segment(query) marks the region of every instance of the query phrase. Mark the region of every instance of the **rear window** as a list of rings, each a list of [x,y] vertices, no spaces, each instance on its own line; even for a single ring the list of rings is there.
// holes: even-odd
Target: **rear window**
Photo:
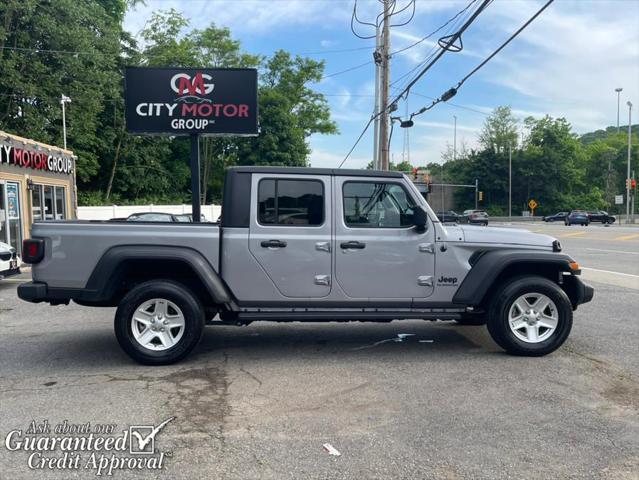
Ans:
[[[324,223],[324,194],[322,181],[313,180],[294,180],[264,179],[259,182],[258,191],[258,222],[263,225],[312,226],[318,226]]]

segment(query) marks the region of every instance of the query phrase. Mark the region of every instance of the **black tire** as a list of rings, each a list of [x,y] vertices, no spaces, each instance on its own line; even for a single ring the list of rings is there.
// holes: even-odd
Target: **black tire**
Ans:
[[[201,303],[197,297],[182,284],[166,280],[153,280],[138,285],[129,292],[121,301],[116,312],[114,323],[116,337],[121,347],[133,360],[146,365],[165,365],[177,362],[189,354],[196,346],[201,338],[205,321],[205,314]],[[184,317],[184,331],[179,341],[173,346],[165,350],[157,351],[146,348],[137,341],[133,335],[131,321],[133,314],[144,302],[156,298],[169,300],[179,307]]]
[[[543,277],[530,275],[518,277],[509,280],[498,288],[490,302],[487,324],[488,331],[495,342],[510,354],[524,356],[541,356],[551,353],[562,345],[568,337],[572,327],[573,310],[570,300],[564,291],[555,283]],[[513,304],[518,298],[527,293],[540,293],[545,295],[553,301],[557,309],[558,322],[555,331],[546,339],[538,343],[528,343],[517,338],[510,328],[508,314]]]
[[[483,313],[463,313],[460,319],[455,320],[459,325],[470,326],[480,326],[486,324],[486,315]]]

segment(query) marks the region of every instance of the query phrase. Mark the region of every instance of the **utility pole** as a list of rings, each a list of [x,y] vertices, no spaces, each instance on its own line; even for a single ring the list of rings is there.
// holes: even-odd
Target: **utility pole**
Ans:
[[[628,105],[628,168],[626,184],[626,223],[630,223],[630,153],[632,146],[632,103],[629,101],[625,103]]]
[[[389,106],[388,101],[389,97],[390,65],[390,60],[389,56],[390,50],[390,22],[391,0],[384,0],[383,5],[384,9],[383,14],[382,47],[380,90],[381,96],[380,109],[381,113],[380,118],[380,162],[381,170],[389,170]]]
[[[509,194],[508,211],[509,221],[512,216],[512,144],[509,144]]]
[[[380,111],[380,71],[381,57],[380,53],[381,41],[381,33],[380,26],[376,25],[376,45],[374,54],[375,68],[375,89],[374,112],[373,111],[374,119],[374,135],[373,168],[377,170],[381,169],[380,160],[380,146],[379,141],[380,119],[379,113]]]
[[[621,132],[620,131],[619,121],[620,115],[620,94],[623,89],[624,88],[619,87],[614,90],[617,94],[617,133]]]
[[[453,161],[457,160],[456,159],[456,128],[457,118],[454,114],[454,140],[453,157]]]
[[[478,179],[475,179],[475,210],[479,209],[478,208]]]
[[[66,151],[67,148],[67,142],[66,123],[65,104],[71,102],[71,99],[67,96],[63,94],[61,96],[60,104],[61,102],[62,112],[63,134],[63,146]]]

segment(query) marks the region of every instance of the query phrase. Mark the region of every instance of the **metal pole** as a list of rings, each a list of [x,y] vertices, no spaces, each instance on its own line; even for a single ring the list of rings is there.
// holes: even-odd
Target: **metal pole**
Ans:
[[[453,161],[457,160],[456,159],[456,122],[457,118],[454,114],[454,142],[453,157]]]
[[[200,193],[200,168],[199,145],[199,134],[190,134],[191,146],[190,159],[191,179],[192,201],[192,214],[193,222],[198,224],[201,220]]]
[[[66,125],[65,108],[65,104],[64,95],[61,101],[62,109],[63,134],[63,146],[66,151],[67,148],[67,142]]]
[[[631,213],[632,224],[636,223],[634,222],[635,202],[636,191],[635,189],[632,193]],[[632,173],[632,177],[633,179],[637,177],[635,177],[635,172],[633,169]]]
[[[475,210],[479,209],[478,208],[478,179],[475,179]]]
[[[380,116],[381,125],[380,126],[380,132],[381,170],[389,170],[389,110],[388,99],[389,95],[390,63],[389,53],[390,49],[390,19],[389,15],[390,9],[390,0],[384,0],[384,10],[382,40],[382,55],[381,78],[381,99],[380,106],[382,114]]]
[[[441,180],[442,186],[440,187],[441,189],[441,211],[443,215],[444,209],[444,205],[445,201],[444,194],[444,164],[442,160],[441,169]]]
[[[376,60],[375,65],[375,89],[374,112],[375,119],[374,122],[374,139],[373,162],[373,169],[380,170],[380,149],[379,140],[380,118],[378,114],[380,110],[380,65]],[[381,34],[379,24],[376,27],[376,47],[375,52],[379,52],[381,43]]]
[[[509,144],[509,194],[508,211],[509,221],[512,216],[512,145]]]
[[[628,100],[627,104],[629,108],[628,133],[628,143],[627,166],[627,174],[626,209],[626,223],[629,224],[630,222],[630,190],[631,156],[631,124],[632,126],[631,117],[632,103]]]
[[[620,115],[620,93],[623,89],[620,87],[615,89],[615,92],[617,92],[617,133],[621,132],[620,131],[619,121]]]

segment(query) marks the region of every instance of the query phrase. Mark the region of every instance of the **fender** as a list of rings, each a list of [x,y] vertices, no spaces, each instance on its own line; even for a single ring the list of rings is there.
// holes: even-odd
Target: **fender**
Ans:
[[[558,271],[572,272],[569,265],[573,260],[569,255],[552,252],[517,249],[509,249],[505,250],[495,250],[487,251],[479,255],[473,266],[460,285],[452,300],[454,304],[479,305],[489,289],[504,270],[517,264],[532,264],[536,266],[544,265],[556,266]]]
[[[212,298],[216,303],[223,304],[234,302],[231,293],[218,274],[206,259],[194,249],[182,247],[147,245],[123,245],[113,247],[106,251],[97,264],[88,280],[83,292],[82,300],[97,301],[104,301],[110,299],[117,287],[118,271],[127,260],[177,260],[185,263],[193,270]]]

